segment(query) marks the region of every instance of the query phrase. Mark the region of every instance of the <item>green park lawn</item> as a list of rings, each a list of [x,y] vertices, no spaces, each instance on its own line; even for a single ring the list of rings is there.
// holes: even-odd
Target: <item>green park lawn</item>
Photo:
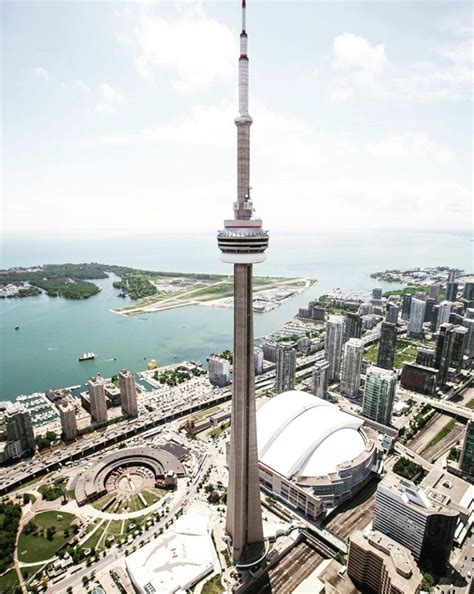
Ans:
[[[49,511],[37,513],[27,525],[35,524],[38,528],[37,534],[25,533],[25,526],[20,536],[18,544],[18,559],[23,562],[30,563],[44,561],[53,557],[66,540],[64,536],[64,530],[70,527],[71,523],[75,518],[74,514],[58,511]],[[50,541],[46,536],[46,532],[49,527],[54,527],[56,531]]]
[[[15,592],[15,588],[19,588],[19,584],[17,574],[15,570],[11,569],[0,577],[0,591],[4,594],[9,594]]]

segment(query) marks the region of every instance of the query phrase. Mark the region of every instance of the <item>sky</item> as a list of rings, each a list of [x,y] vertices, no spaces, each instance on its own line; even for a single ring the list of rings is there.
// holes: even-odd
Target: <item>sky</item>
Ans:
[[[213,2],[20,1],[2,3],[2,227],[4,232],[32,231],[179,231],[216,230],[231,216],[236,193],[236,137],[238,50],[240,8],[238,0]],[[252,196],[257,213],[268,230],[307,231],[322,229],[398,228],[403,229],[467,229],[472,224],[472,50],[473,20],[470,3],[454,1],[293,2],[248,0],[247,19],[250,63],[251,163]]]

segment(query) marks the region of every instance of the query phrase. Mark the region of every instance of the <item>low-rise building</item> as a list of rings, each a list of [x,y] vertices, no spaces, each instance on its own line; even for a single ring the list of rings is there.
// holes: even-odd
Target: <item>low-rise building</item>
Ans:
[[[349,577],[364,591],[368,590],[376,594],[416,594],[420,591],[423,578],[410,551],[392,539],[377,531],[368,531],[364,533],[358,530],[350,536],[347,569]]]

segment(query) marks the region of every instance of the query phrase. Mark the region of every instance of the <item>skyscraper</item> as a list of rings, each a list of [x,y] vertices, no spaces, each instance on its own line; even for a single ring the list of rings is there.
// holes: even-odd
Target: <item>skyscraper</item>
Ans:
[[[454,367],[456,372],[459,372],[463,367],[463,359],[465,351],[465,347],[468,336],[468,329],[464,326],[455,326],[453,333],[453,345],[451,362],[451,366]]]
[[[351,396],[357,396],[359,391],[363,352],[364,352],[364,345],[361,339],[355,338],[351,338],[345,343],[341,374],[341,392],[346,395]]]
[[[351,338],[360,338],[362,334],[362,321],[361,317],[358,313],[350,312],[345,315],[344,320],[344,342],[346,342]]]
[[[389,425],[391,421],[393,407],[395,395],[397,375],[395,372],[375,367],[371,367],[366,374],[366,378],[363,401],[362,414],[368,418],[385,425]]]
[[[418,338],[423,336],[423,325],[426,305],[425,301],[414,298],[411,303],[411,308],[407,332],[409,336]]]
[[[262,374],[264,370],[264,354],[262,349],[258,347],[254,349],[254,364],[255,374],[258,375]]]
[[[452,301],[452,302],[456,301],[458,290],[458,283],[456,282],[448,282],[447,285],[446,296],[446,300],[448,301]]]
[[[103,423],[107,421],[107,409],[105,391],[105,384],[103,379],[98,373],[97,376],[92,378],[88,382],[88,388],[90,400],[90,409],[92,422],[99,423]]]
[[[277,349],[276,366],[276,371],[275,388],[278,393],[294,389],[294,385],[296,366],[296,351],[289,345],[279,344]]]
[[[402,298],[402,314],[401,316],[403,320],[408,320],[410,316],[411,307],[412,299],[412,295],[410,294],[404,294]]]
[[[6,437],[6,451],[9,458],[19,458],[25,453],[34,451],[36,447],[34,432],[30,412],[23,406],[16,404],[10,404],[7,407],[4,417]]]
[[[467,328],[468,331],[465,344],[465,355],[470,358],[474,358],[474,319],[466,317],[463,320],[462,325]]]
[[[474,282],[466,282],[464,285],[463,294],[463,298],[470,302],[474,301]]]
[[[316,362],[312,372],[312,393],[317,396],[323,399],[328,399],[328,382],[329,364],[327,360],[324,359]]]
[[[449,377],[449,369],[451,365],[453,347],[454,329],[454,325],[447,323],[443,323],[440,327],[436,342],[435,361],[435,368],[438,369],[438,385],[441,386],[445,384]]]
[[[242,0],[242,30],[240,36],[239,81],[239,115],[235,120],[237,128],[237,199],[234,203],[234,218],[224,222],[224,229],[218,233],[218,242],[223,262],[234,264],[234,337],[233,390],[231,420],[231,434],[229,458],[229,479],[227,504],[226,530],[232,541],[232,558],[234,563],[246,564],[257,560],[264,555],[263,532],[260,496],[256,426],[252,289],[252,265],[264,261],[269,239],[267,232],[262,229],[262,221],[252,217],[253,207],[250,195],[250,128],[252,121],[248,111],[248,66],[246,20],[246,0]]]
[[[345,324],[343,316],[330,316],[326,324],[325,347],[325,357],[329,363],[329,381],[339,380],[340,375],[341,362],[344,334],[344,328]]]
[[[431,285],[429,289],[429,293],[428,297],[435,300],[436,302],[439,298],[440,290],[440,285],[439,283],[435,283]]]
[[[389,303],[388,306],[385,321],[390,323],[397,324],[398,320],[399,311],[399,307],[393,303]]]
[[[64,441],[69,441],[73,440],[77,437],[78,433],[77,423],[76,416],[76,411],[72,403],[61,403],[58,405],[59,415],[60,413],[61,428]]]
[[[122,369],[119,375],[119,379],[121,402],[122,413],[127,416],[133,418],[138,416],[138,412],[136,388],[135,380],[133,375],[128,369]]]
[[[445,300],[439,304],[438,314],[436,322],[436,332],[442,324],[448,322],[452,307],[452,303]]]
[[[373,288],[372,291],[372,298],[378,300],[382,299],[382,288]]]
[[[382,322],[378,354],[377,359],[377,367],[392,370],[393,366],[397,335],[397,329],[395,324],[387,322]]]
[[[460,459],[460,468],[462,472],[474,478],[474,421],[472,419],[468,421]]]
[[[427,298],[426,300],[426,304],[424,318],[424,322],[431,322],[432,319],[433,309],[436,303],[435,299],[431,298]]]
[[[432,309],[431,319],[430,324],[430,330],[431,332],[435,332],[437,328],[437,323],[439,312],[440,306],[436,304],[435,304]]]

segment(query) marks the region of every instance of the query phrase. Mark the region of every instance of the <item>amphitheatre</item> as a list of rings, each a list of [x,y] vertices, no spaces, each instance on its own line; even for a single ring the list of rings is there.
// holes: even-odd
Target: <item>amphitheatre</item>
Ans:
[[[172,489],[176,487],[177,477],[184,476],[184,469],[178,458],[166,449],[149,447],[136,447],[117,451],[105,456],[97,463],[79,476],[75,488],[75,498],[80,506],[90,503],[100,503],[99,508],[103,511],[114,506],[116,512],[121,507],[123,511],[127,511],[134,497],[139,497],[143,505],[150,505],[159,495],[163,489]]]

